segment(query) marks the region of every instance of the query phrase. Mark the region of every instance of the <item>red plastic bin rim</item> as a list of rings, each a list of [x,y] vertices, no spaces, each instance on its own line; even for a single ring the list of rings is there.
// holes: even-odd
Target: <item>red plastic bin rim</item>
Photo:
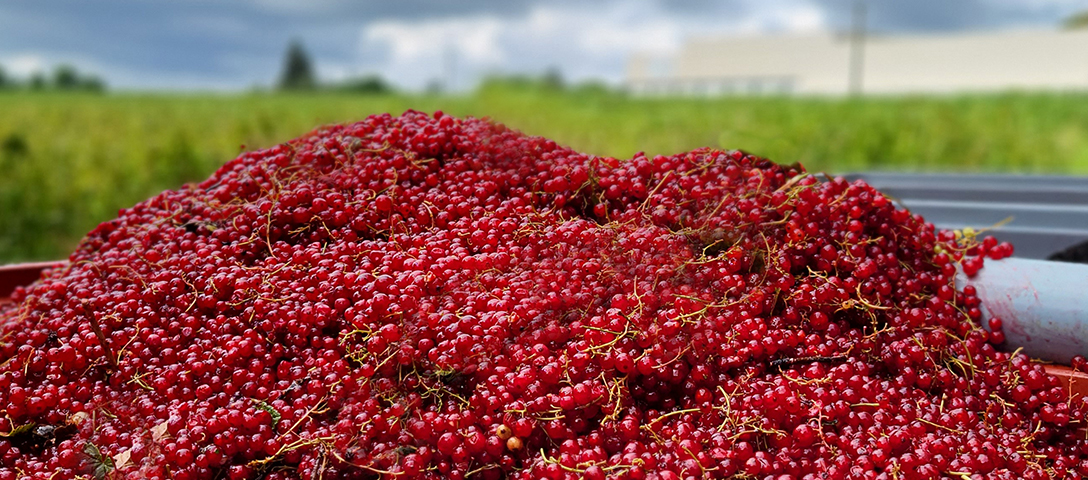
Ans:
[[[65,265],[65,261],[54,261],[52,262],[38,262],[7,265],[0,265],[0,303],[8,300],[12,292],[19,286],[26,286],[39,279],[44,270]],[[1046,371],[1057,377],[1070,392],[1071,396],[1088,395],[1088,372],[1076,371],[1067,366],[1061,365],[1045,365]]]
[[[15,289],[20,286],[27,286],[40,278],[42,271],[48,269],[65,265],[68,262],[60,261],[54,261],[50,262],[42,262],[24,263],[8,265],[0,265],[0,300],[7,299]]]

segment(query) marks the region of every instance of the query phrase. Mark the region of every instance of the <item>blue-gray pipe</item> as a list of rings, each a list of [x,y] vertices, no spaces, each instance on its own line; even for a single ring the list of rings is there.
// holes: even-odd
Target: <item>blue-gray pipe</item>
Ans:
[[[1088,265],[1015,258],[1009,258],[998,261],[988,260],[974,278],[969,279],[961,272],[957,278],[957,286],[974,285],[982,304],[983,324],[988,330],[988,319],[995,316],[1001,318],[1006,339],[1005,349],[1011,351],[1021,347],[1023,352],[1031,357],[1066,364],[1075,355],[1088,356]]]

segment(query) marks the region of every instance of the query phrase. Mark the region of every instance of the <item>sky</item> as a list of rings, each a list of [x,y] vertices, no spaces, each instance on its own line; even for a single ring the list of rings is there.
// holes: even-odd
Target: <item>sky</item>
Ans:
[[[539,74],[553,68],[571,82],[593,80],[616,84],[622,81],[625,62],[634,51],[666,54],[679,48],[688,37],[709,35],[736,36],[847,30],[854,0],[366,0],[8,0],[0,4],[0,68],[18,78],[65,63],[103,77],[111,88],[141,90],[240,90],[273,85],[281,70],[285,50],[292,40],[299,40],[312,58],[320,79],[331,81],[377,73],[402,89],[415,90],[440,80],[456,91],[470,88],[489,74]],[[1055,28],[1069,15],[1088,9],[1088,0],[866,0],[867,29],[884,35],[1010,29]]]

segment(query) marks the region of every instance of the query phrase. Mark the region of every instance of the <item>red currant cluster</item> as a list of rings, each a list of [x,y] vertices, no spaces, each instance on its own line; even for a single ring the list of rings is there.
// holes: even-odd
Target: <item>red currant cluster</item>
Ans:
[[[0,478],[284,479],[313,478],[645,479],[746,478],[795,479],[1075,478],[1088,473],[1085,407],[1026,356],[999,352],[1000,320],[991,336],[979,326],[979,300],[970,289],[955,290],[956,267],[976,272],[984,257],[1005,257],[1012,248],[954,232],[940,232],[863,183],[817,177],[743,153],[704,149],[668,157],[615,159],[590,156],[480,120],[410,112],[325,128],[276,148],[243,154],[202,183],[153,197],[92,230],[64,267],[52,270],[0,311]]]

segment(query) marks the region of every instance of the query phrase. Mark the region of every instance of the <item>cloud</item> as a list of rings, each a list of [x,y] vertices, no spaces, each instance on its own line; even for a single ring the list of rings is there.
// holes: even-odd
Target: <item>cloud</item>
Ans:
[[[35,73],[44,72],[50,69],[49,64],[44,58],[36,54],[23,54],[5,58],[0,58],[0,65],[3,65],[8,73],[18,78],[25,78],[30,76]]]
[[[866,0],[867,10],[867,25],[870,30],[888,33],[927,32],[944,32],[970,30],[987,30],[1009,28],[1054,28],[1065,18],[1088,7],[1084,0],[915,0],[911,1],[895,0]],[[850,25],[853,0],[814,0],[815,4],[824,11],[831,27],[842,30]]]
[[[407,0],[389,1],[367,0],[316,0],[301,2],[294,0],[249,0],[242,3],[254,11],[273,16],[287,16],[311,20],[328,21],[347,18],[359,20],[385,20],[394,19],[406,21],[416,21],[454,16],[493,15],[506,18],[520,16],[537,5],[546,4],[557,6],[571,5],[582,6],[590,6],[608,3],[615,0],[463,0],[454,1],[446,0]]]
[[[135,88],[244,89],[256,84],[272,85],[279,70],[288,41],[301,38],[322,77],[337,79],[356,74],[379,73],[408,88],[419,88],[446,75],[451,63],[456,85],[466,89],[487,72],[538,73],[557,66],[569,80],[600,79],[615,82],[622,76],[626,60],[632,51],[671,52],[692,35],[742,35],[822,29],[843,30],[849,26],[852,0],[442,0],[316,0],[312,2],[269,0],[150,2],[143,0],[97,0],[93,2],[37,0],[30,2],[0,2],[0,64],[13,73],[52,66],[62,61],[104,76],[110,85]],[[867,0],[869,29],[878,32],[919,32],[1022,27],[1052,27],[1085,5],[1083,0]]]
[[[237,84],[218,75],[203,74],[199,72],[162,72],[106,62],[77,53],[40,51],[33,53],[21,53],[10,55],[0,55],[0,65],[7,74],[24,81],[37,72],[50,77],[59,65],[69,65],[75,67],[80,73],[98,76],[104,79],[109,87],[133,90],[162,90],[182,88],[192,90],[230,90],[239,88]]]
[[[94,74],[101,71],[111,69],[110,67],[78,53],[66,52],[25,52],[16,54],[0,56],[0,63],[6,72],[16,78],[25,80],[35,74],[43,74],[50,77],[58,66],[65,65],[74,67],[79,71],[86,74]]]
[[[458,18],[443,20],[432,20],[413,23],[399,21],[377,22],[364,29],[363,42],[374,42],[385,45],[390,49],[391,56],[406,61],[414,61],[428,59],[445,48],[454,50],[463,57],[474,62],[496,62],[504,60],[502,50],[496,43],[504,25],[500,20],[494,17],[477,17],[475,18]]]
[[[518,16],[504,18],[494,14],[476,14],[418,21],[392,20],[373,22],[362,27],[360,45],[366,69],[384,72],[396,83],[412,88],[421,88],[434,79],[444,79],[453,62],[454,86],[467,87],[488,72],[538,73],[556,67],[572,80],[597,79],[613,82],[621,80],[625,59],[635,51],[665,53],[676,50],[688,36],[726,31],[737,33],[754,33],[770,31],[802,31],[824,28],[825,22],[821,8],[805,0],[774,0],[757,4],[755,0],[739,6],[740,14],[722,10],[712,15],[669,12],[660,1],[638,0],[587,5],[536,5]],[[386,55],[377,54],[374,50],[383,48]]]

